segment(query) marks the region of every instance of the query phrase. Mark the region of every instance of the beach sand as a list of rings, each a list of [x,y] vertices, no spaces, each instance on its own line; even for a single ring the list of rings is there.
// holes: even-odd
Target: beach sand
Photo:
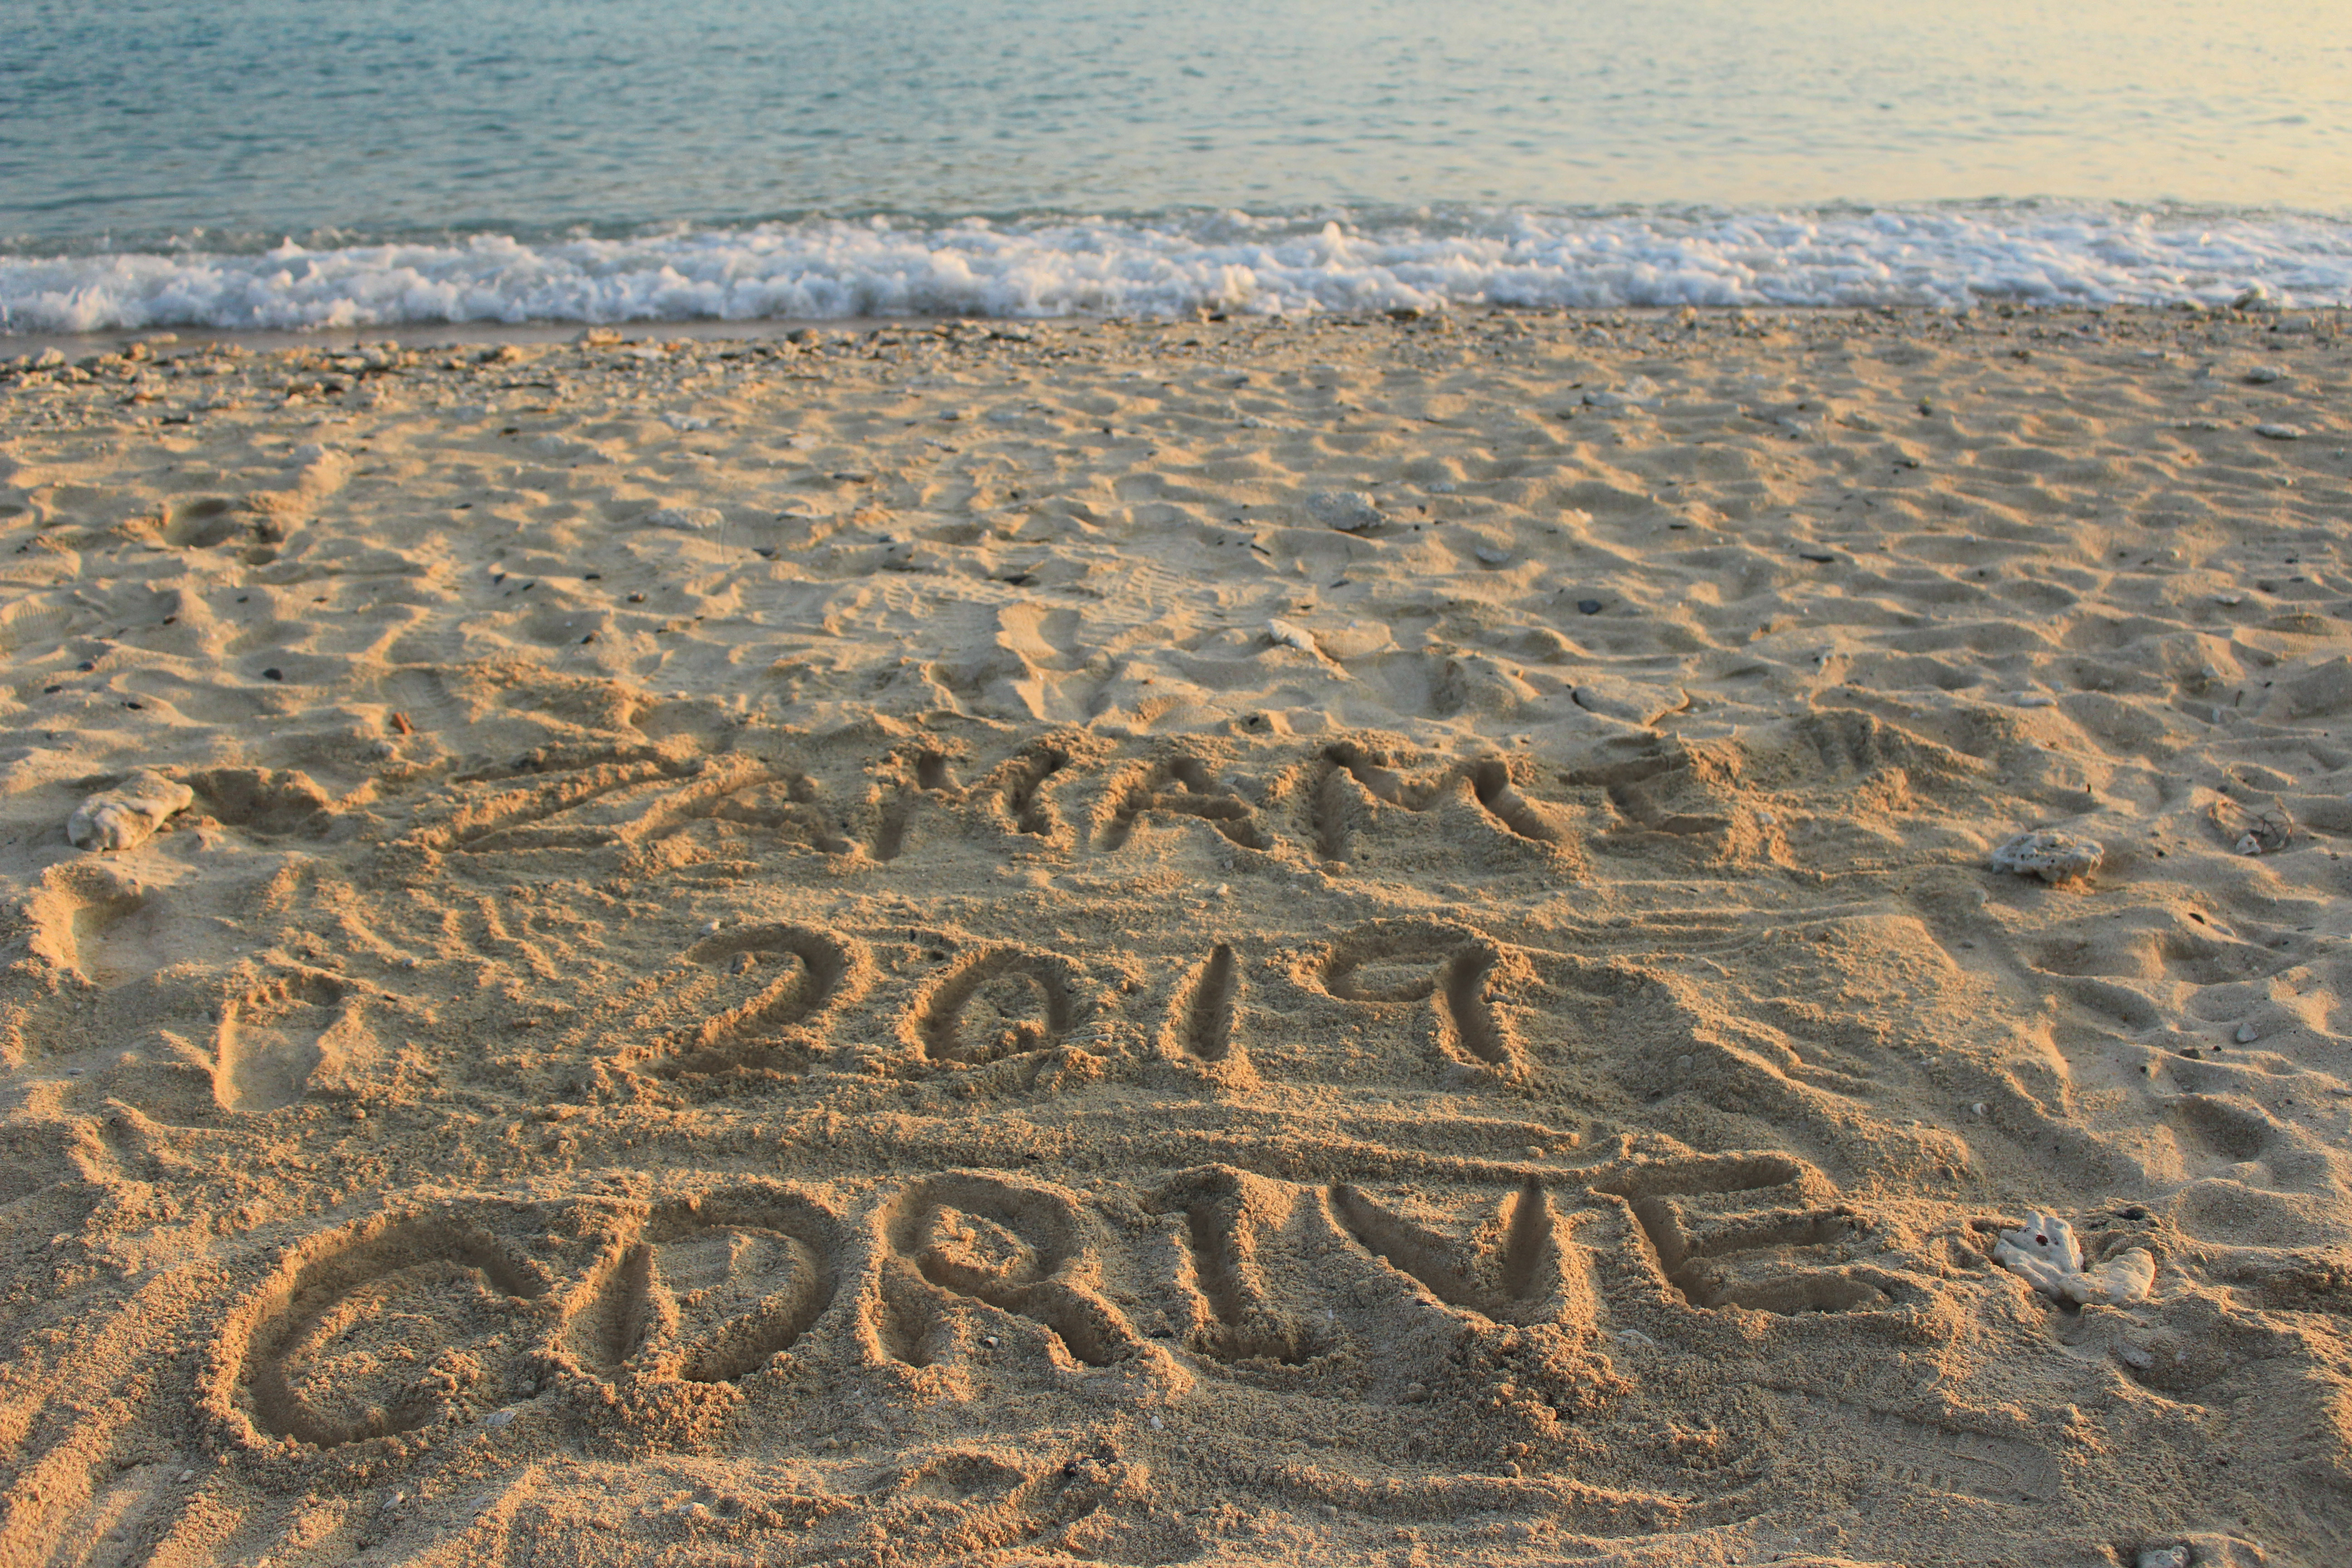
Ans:
[[[2347,350],[2328,316],[1981,312],[909,324],[767,338],[254,351],[183,342],[0,377],[0,952],[1,1564],[1731,1563],[2324,1564],[2352,1557],[2352,593]],[[1993,1254],[2038,1215],[2070,1223],[2091,1266],[2153,1262],[2145,1300],[2062,1303]],[[1992,869],[1992,851],[2032,828],[2099,842],[2096,868],[2056,883]]]

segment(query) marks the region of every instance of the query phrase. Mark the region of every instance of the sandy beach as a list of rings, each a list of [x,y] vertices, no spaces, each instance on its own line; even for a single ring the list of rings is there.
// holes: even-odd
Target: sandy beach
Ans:
[[[2352,365],[2336,311],[1423,313],[1136,322],[919,321],[731,338],[656,328],[495,342],[167,341],[16,360],[0,384],[0,1566],[1069,1563],[2300,1565],[2352,1561]],[[1994,868],[1996,851],[2036,829],[2076,857],[2042,877]]]

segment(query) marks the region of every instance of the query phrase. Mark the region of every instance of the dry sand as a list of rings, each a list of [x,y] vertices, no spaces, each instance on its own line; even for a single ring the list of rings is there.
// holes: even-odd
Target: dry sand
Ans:
[[[2,1563],[2339,1563],[2352,1557],[2352,1061],[2345,1014],[2352,699],[2347,350],[2325,318],[1985,314],[1965,321],[1895,315],[921,326],[777,341],[243,353],[191,344],[8,377],[0,458],[0,931]],[[1991,1256],[2036,1211],[2072,1223],[2094,1265],[2144,1247],[2157,1267],[2144,1302],[2062,1306]],[[1991,870],[1989,852],[2031,827],[2101,840],[2101,868],[2057,885]],[[75,848],[68,818],[125,780],[140,804],[107,817],[135,847]]]

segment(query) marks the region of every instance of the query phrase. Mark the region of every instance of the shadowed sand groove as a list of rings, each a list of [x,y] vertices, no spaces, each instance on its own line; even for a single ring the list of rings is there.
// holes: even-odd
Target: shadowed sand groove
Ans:
[[[1219,942],[1201,968],[1183,1004],[1182,1044],[1187,1054],[1202,1061],[1218,1062],[1225,1060],[1232,1049],[1239,980],[1234,951],[1228,943]]]
[[[324,1447],[410,1431],[449,1418],[451,1411],[483,1398],[500,1403],[503,1392],[494,1381],[479,1387],[462,1381],[443,1390],[385,1384],[381,1376],[353,1385],[337,1374],[353,1340],[373,1337],[377,1321],[388,1313],[401,1331],[428,1351],[513,1326],[518,1306],[545,1294],[548,1283],[514,1261],[497,1239],[461,1225],[425,1219],[371,1221],[281,1269],[247,1310],[241,1372],[255,1427],[267,1434]]]
[[[915,1026],[928,1056],[937,1061],[975,1065],[1043,1050],[1068,1033],[1072,1020],[1072,976],[1067,963],[1052,955],[998,949],[969,958],[933,986],[918,1011]],[[987,1016],[984,1024],[968,1016],[976,1006]]]
[[[1428,1289],[1439,1300],[1496,1321],[1527,1321],[1549,1291],[1544,1274],[1548,1264],[1556,1268],[1552,1215],[1543,1188],[1531,1178],[1507,1202],[1499,1242],[1491,1255],[1464,1248],[1392,1214],[1349,1183],[1334,1185],[1329,1194],[1333,1212],[1349,1233],[1369,1252]]]
[[[679,1200],[656,1207],[635,1239],[620,1248],[567,1333],[587,1363],[608,1374],[627,1370],[641,1380],[668,1376],[700,1384],[734,1382],[760,1371],[799,1342],[833,1300],[835,1262],[841,1240],[829,1216],[795,1194],[738,1191]]]
[[[1114,1310],[1073,1276],[1076,1245],[1075,1218],[1053,1194],[979,1179],[948,1178],[919,1184],[892,1203],[886,1222],[888,1240],[900,1258],[937,1289],[1036,1321],[1050,1331],[1070,1356],[1087,1366],[1105,1367],[1132,1352],[1129,1334]]]

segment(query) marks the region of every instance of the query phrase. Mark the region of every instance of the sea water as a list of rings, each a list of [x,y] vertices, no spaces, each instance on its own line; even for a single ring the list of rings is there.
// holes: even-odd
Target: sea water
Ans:
[[[12,0],[0,4],[0,328],[21,332],[173,325],[289,327],[425,321],[1304,310],[1478,303],[1580,305],[2227,301],[2252,291],[2291,305],[2352,301],[2352,6],[2336,0],[1648,0],[1297,1],[816,0]]]

